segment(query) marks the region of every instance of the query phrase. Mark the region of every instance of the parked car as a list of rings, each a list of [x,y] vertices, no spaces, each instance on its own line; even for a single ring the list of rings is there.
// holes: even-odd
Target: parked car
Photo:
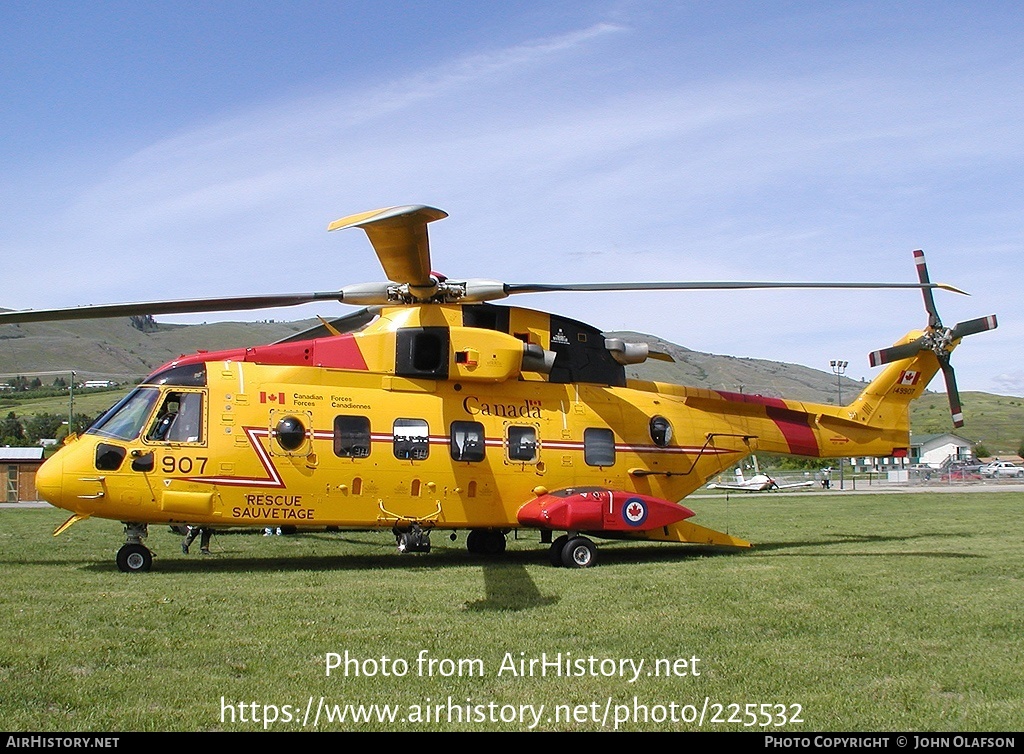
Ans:
[[[1024,467],[1009,461],[996,461],[982,467],[980,472],[983,477],[990,478],[1002,478],[1007,477],[1020,478],[1024,478]]]
[[[932,467],[931,465],[923,463],[918,463],[907,466],[906,469],[910,474],[912,478],[917,478],[924,481],[931,481],[933,474],[939,474],[938,469]]]
[[[977,470],[972,470],[967,467],[962,468],[954,468],[945,473],[941,477],[942,481],[973,481],[983,479]]]
[[[975,463],[955,463],[950,466],[950,470],[962,471],[966,473],[970,473],[979,474],[983,464]]]

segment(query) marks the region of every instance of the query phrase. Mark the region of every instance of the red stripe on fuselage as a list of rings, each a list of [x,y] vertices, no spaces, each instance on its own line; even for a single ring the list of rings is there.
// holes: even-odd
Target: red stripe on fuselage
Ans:
[[[820,453],[814,432],[810,425],[810,417],[807,413],[789,408],[783,399],[720,391],[715,391],[725,399],[736,402],[760,405],[765,407],[766,416],[774,422],[784,437],[791,453],[799,455],[819,456]]]
[[[209,352],[200,352],[177,359],[158,370],[182,364],[223,361],[232,361],[289,366],[312,366],[366,371],[368,368],[353,335],[341,335],[296,342],[264,345],[248,348]]]

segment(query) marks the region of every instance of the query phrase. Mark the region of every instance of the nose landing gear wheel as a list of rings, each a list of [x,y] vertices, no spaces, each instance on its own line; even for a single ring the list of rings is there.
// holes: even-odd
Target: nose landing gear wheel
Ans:
[[[116,560],[119,570],[123,572],[145,572],[150,570],[152,565],[152,554],[146,547],[140,544],[132,543],[127,543],[121,547],[117,554]]]

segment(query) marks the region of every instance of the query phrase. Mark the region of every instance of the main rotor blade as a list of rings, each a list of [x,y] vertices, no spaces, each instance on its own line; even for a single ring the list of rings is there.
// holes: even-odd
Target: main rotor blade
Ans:
[[[448,217],[444,211],[423,205],[407,205],[377,210],[344,217],[331,223],[328,227],[329,231],[358,227],[365,231],[389,280],[398,283],[406,283],[415,287],[431,287],[436,282],[432,279],[427,228],[427,223]]]
[[[51,309],[27,310],[0,313],[0,324],[8,324],[28,322],[57,321],[142,315],[157,315],[250,310],[293,306],[321,301],[341,301],[343,297],[341,291],[298,294],[280,294],[176,300],[83,306]]]
[[[996,315],[989,316],[961,322],[953,327],[950,334],[953,339],[959,339],[968,335],[995,329],[997,325]]]
[[[947,284],[939,283],[830,282],[718,281],[679,281],[677,282],[637,282],[562,284],[527,283],[519,284],[506,284],[505,289],[509,294],[528,293],[582,291],[580,292],[663,290],[715,290],[744,289],[924,289],[929,290],[937,288],[968,296],[966,292]]]

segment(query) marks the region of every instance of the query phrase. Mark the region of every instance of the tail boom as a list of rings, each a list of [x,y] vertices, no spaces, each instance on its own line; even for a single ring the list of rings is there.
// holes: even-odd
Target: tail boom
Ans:
[[[685,401],[687,405],[718,416],[727,424],[721,431],[722,436],[743,437],[746,448],[736,450],[745,454],[755,451],[810,457],[833,458],[848,456],[899,456],[905,454],[909,445],[909,407],[911,402],[921,396],[941,366],[931,350],[922,350],[910,357],[891,363],[849,404],[842,406],[799,402],[755,395],[716,391],[691,391]],[[899,343],[911,343],[921,336],[920,332],[911,332]]]

